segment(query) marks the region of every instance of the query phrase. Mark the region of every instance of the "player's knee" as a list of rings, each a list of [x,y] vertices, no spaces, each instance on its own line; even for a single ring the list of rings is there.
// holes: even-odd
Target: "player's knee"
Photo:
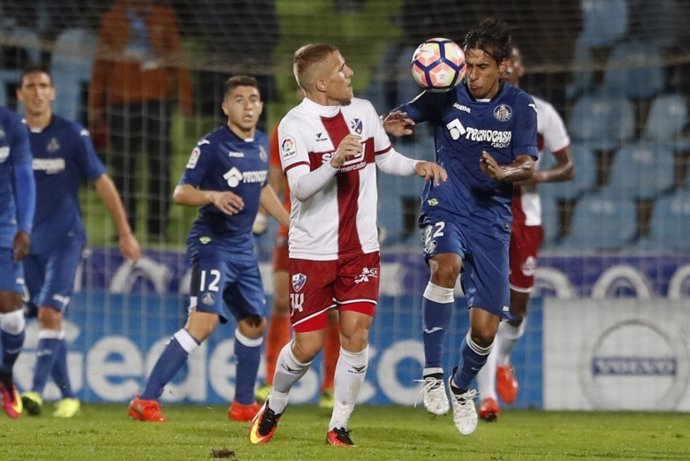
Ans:
[[[494,343],[495,334],[488,331],[472,329],[472,330],[469,336],[472,341],[477,345],[482,348],[488,348]]]
[[[217,325],[219,319],[218,315],[204,312],[193,311],[189,316],[187,324],[185,328],[193,338],[199,342],[206,340],[212,333]]]
[[[0,314],[10,313],[18,310],[22,310],[22,299],[20,294],[14,292],[4,291],[0,291]]]
[[[431,276],[431,281],[436,285],[443,287],[454,287],[460,272],[460,266],[455,264],[445,263],[434,265]]]
[[[292,353],[295,359],[302,363],[310,363],[323,348],[323,340],[319,340],[313,337],[309,337],[308,339],[296,335],[291,347]]]
[[[260,338],[263,334],[265,329],[266,321],[264,317],[256,316],[250,316],[244,318],[238,322],[238,329],[241,334],[246,337],[252,339]]]
[[[63,316],[62,312],[51,307],[45,306],[40,306],[38,313],[39,326],[43,329],[56,330],[60,330],[62,327],[62,320]]]

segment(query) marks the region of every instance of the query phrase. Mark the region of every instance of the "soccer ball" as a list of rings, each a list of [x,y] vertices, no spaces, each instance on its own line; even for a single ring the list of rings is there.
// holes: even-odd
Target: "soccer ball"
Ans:
[[[419,45],[412,56],[411,71],[413,77],[420,87],[435,92],[443,92],[451,89],[462,81],[466,70],[465,57],[462,48],[450,39],[442,38],[431,38]]]

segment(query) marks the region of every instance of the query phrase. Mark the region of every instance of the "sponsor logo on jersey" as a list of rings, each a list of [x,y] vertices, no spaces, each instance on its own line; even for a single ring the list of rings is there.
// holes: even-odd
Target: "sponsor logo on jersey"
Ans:
[[[458,110],[463,111],[467,113],[471,113],[471,109],[467,106],[460,104],[456,102],[456,103],[452,104],[454,105],[452,106]]]
[[[261,183],[265,181],[268,173],[267,170],[242,172],[237,167],[233,167],[222,176],[226,180],[229,187],[234,188],[238,186],[241,182],[246,183]]]
[[[287,160],[293,157],[297,154],[296,149],[296,142],[292,137],[288,136],[281,140],[280,150],[282,158],[285,160]]]
[[[201,152],[200,148],[197,146],[195,147],[194,147],[191,153],[190,157],[186,166],[187,169],[191,169],[195,168],[199,159]]]
[[[91,134],[89,132],[86,128],[82,128],[80,131],[79,135],[83,137],[87,137]]]
[[[295,291],[295,292],[299,292],[304,286],[305,285],[307,280],[307,276],[306,275],[301,273],[297,273],[292,275],[292,286]]]
[[[357,118],[356,118],[350,121],[350,127],[352,131],[358,134],[361,134],[363,130],[363,125],[361,119]]]
[[[318,142],[327,141],[328,139],[328,138],[324,136],[323,132],[319,132],[316,134],[316,138],[315,141]]]
[[[50,159],[46,159],[34,158],[32,161],[32,167],[34,171],[42,171],[49,175],[54,174],[60,173],[65,170],[66,166],[65,159],[61,158]]]
[[[370,281],[370,278],[378,278],[378,268],[369,268],[365,267],[361,270],[360,274],[355,277],[354,283],[357,284]]]
[[[203,236],[199,238],[200,244],[201,242],[204,246],[205,245],[211,242],[212,239],[210,237],[206,236]]]
[[[511,107],[505,104],[501,104],[495,108],[493,112],[493,115],[495,119],[501,122],[505,122],[509,121],[512,117],[512,111]]]
[[[440,203],[439,202],[436,198],[432,198],[427,201],[428,205],[434,207],[432,206],[436,206]]]
[[[53,153],[60,149],[60,145],[57,139],[58,138],[53,137],[49,142],[46,147],[46,151],[52,153]]]
[[[0,147],[0,162],[4,162],[8,157],[10,152],[10,148],[7,146],[4,146]]]
[[[228,157],[233,158],[244,158],[245,156],[243,152],[235,152],[232,151],[228,152]]]

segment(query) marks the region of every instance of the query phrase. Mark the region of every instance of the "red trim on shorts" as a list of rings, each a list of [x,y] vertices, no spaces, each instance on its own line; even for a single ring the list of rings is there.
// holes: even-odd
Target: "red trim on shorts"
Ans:
[[[309,316],[304,318],[297,322],[292,324],[292,326],[295,332],[303,333],[325,329],[327,327],[328,319],[328,312],[335,307],[335,303],[322,310],[312,314]]]

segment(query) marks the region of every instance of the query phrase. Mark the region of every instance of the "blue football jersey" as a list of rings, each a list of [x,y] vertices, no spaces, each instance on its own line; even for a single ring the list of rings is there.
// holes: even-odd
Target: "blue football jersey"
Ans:
[[[532,99],[524,91],[503,82],[497,95],[490,101],[474,100],[465,84],[460,85],[448,92],[442,93],[423,92],[415,99],[399,108],[416,122],[428,121],[434,124],[436,161],[446,169],[449,176],[448,181],[435,187],[431,181],[426,184],[422,197],[421,211],[423,215],[436,210],[467,218],[468,223],[480,231],[494,233],[490,230],[499,228],[499,235],[510,230],[513,183],[493,180],[480,170],[480,158],[484,149],[500,164],[511,164],[519,154],[527,154],[537,158],[536,108]]]
[[[0,248],[11,248],[17,231],[17,208],[15,194],[23,193],[15,190],[14,168],[21,165],[29,168],[31,164],[31,154],[27,130],[17,115],[4,107],[0,107]]]
[[[198,236],[220,237],[246,247],[253,247],[252,226],[259,208],[261,190],[267,184],[268,168],[268,138],[263,132],[257,131],[253,140],[247,141],[237,136],[225,124],[201,139],[193,150],[179,184],[188,184],[203,190],[222,191],[229,191],[241,197],[244,202],[244,208],[236,215],[226,215],[211,203],[200,208],[198,217],[193,226],[189,237]]]
[[[66,246],[68,241],[76,237],[85,238],[85,234],[79,201],[79,188],[85,179],[93,181],[105,173],[105,168],[94,149],[88,131],[78,124],[54,115],[50,124],[40,132],[30,131],[29,136],[34,157],[33,166],[37,190],[37,202],[31,250],[31,254],[40,254]]]

